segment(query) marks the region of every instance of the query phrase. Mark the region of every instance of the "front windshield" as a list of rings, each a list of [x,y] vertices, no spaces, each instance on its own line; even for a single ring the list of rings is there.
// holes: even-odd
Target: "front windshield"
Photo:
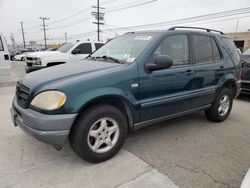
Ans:
[[[244,55],[250,55],[250,49],[246,50],[243,54]]]
[[[135,61],[135,60],[146,47],[149,42],[153,39],[153,35],[139,34],[127,34],[116,38],[109,42],[105,45],[92,54],[91,57],[96,58],[94,57],[99,57],[108,56],[116,59],[124,63],[131,63]]]
[[[69,49],[70,49],[75,45],[71,43],[68,43],[64,45],[57,50],[58,51],[63,52],[61,53],[65,53],[69,51]]]

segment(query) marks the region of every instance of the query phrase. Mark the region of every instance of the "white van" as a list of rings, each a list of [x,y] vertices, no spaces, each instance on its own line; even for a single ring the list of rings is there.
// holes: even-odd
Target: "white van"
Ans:
[[[7,42],[3,35],[0,32],[0,75],[9,75],[11,72],[10,57],[9,52],[7,46]]]

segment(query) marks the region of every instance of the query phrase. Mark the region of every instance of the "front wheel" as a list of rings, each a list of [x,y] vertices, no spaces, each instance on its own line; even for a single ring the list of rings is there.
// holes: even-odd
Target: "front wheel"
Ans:
[[[123,144],[127,134],[127,121],[123,113],[116,108],[112,106],[108,105],[98,105],[92,107],[82,114],[76,122],[71,131],[70,136],[70,141],[72,148],[79,157],[86,161],[95,163],[105,161],[113,156],[119,151]]]
[[[205,111],[206,116],[209,120],[217,122],[221,122],[227,119],[231,111],[233,103],[233,95],[231,90],[227,88],[223,88],[225,89],[222,89],[216,98],[213,104],[209,109]]]

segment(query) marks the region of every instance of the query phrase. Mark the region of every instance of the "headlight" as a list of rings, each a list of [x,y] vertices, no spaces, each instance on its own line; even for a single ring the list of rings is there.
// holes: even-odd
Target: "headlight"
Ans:
[[[36,65],[41,65],[41,58],[38,57],[36,63]]]
[[[32,99],[31,105],[40,109],[47,110],[53,110],[58,109],[62,106],[63,106],[66,100],[66,96],[63,92],[59,91],[45,91],[41,93],[40,93]]]

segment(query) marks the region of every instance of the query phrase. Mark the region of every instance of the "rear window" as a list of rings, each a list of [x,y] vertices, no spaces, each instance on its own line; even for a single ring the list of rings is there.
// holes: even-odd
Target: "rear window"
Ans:
[[[240,61],[240,57],[237,51],[237,49],[232,39],[224,37],[221,38],[225,48],[226,48],[233,60],[235,64],[239,64]]]
[[[95,49],[97,50],[105,44],[102,43],[95,43]]]
[[[3,42],[2,43],[2,38],[0,36],[0,51],[4,51]]]

